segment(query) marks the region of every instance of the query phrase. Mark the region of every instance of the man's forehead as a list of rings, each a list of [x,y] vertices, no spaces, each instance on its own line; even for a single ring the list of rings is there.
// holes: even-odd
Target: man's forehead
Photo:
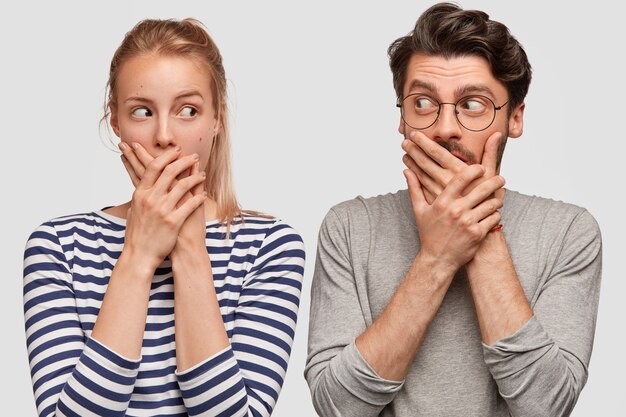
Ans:
[[[405,92],[423,89],[433,93],[439,93],[444,91],[456,95],[461,95],[473,93],[493,95],[506,93],[506,87],[494,77],[489,64],[484,58],[472,55],[448,57],[436,55],[414,54],[407,65],[405,83]]]

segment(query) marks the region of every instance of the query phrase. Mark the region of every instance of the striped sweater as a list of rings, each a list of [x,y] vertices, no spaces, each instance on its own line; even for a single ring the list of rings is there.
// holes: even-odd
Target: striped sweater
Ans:
[[[226,227],[214,221],[206,224],[206,244],[210,259],[217,296],[230,346],[190,369],[180,373],[176,371],[173,278],[171,264],[167,258],[155,272],[151,287],[141,358],[137,360],[125,358],[90,337],[113,269],[123,247],[125,230],[124,220],[100,211],[53,219],[36,229],[27,242],[24,257],[24,312],[28,352],[34,393],[39,416],[269,416],[277,400],[285,375],[294,335],[302,283],[305,256],[302,238],[283,221],[247,215],[231,224],[231,238],[226,240]]]

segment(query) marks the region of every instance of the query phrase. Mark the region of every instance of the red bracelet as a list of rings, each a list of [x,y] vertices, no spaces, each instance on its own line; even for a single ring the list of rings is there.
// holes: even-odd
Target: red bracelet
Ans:
[[[499,225],[495,226],[491,229],[490,229],[489,233],[500,231],[502,230],[503,226],[502,224],[497,224]]]

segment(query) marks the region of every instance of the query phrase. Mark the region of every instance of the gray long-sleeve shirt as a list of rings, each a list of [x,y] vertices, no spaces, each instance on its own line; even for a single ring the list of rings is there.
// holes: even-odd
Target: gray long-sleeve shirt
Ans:
[[[404,381],[390,381],[382,378],[365,362],[353,342],[384,310],[419,250],[419,240],[408,194],[405,190],[368,199],[359,198],[334,206],[327,215],[320,230],[317,260],[312,286],[308,357],[305,376],[310,387],[315,408],[321,416],[516,416],[568,416],[586,381],[595,328],[601,275],[601,237],[597,223],[587,211],[577,206],[507,190],[501,212],[505,235],[517,274],[534,313],[533,317],[514,334],[489,346],[482,344],[476,316],[466,277],[462,270],[456,275]]]

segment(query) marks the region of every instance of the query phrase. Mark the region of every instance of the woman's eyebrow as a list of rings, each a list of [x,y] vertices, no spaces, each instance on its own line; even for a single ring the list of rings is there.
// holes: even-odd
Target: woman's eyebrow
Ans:
[[[133,101],[151,104],[152,102],[153,101],[145,97],[137,96],[132,96],[123,101],[126,103]]]
[[[187,90],[183,91],[179,94],[176,96],[175,100],[179,100],[183,98],[197,97],[201,99],[204,103],[204,98],[202,94],[197,90],[193,89],[194,90]]]
[[[204,98],[202,94],[197,90],[185,90],[180,93],[176,96],[174,100],[176,101],[187,98],[194,97],[198,97],[204,103]],[[137,102],[151,104],[154,102],[152,99],[146,97],[140,96],[132,96],[123,101],[126,103],[129,102]]]

